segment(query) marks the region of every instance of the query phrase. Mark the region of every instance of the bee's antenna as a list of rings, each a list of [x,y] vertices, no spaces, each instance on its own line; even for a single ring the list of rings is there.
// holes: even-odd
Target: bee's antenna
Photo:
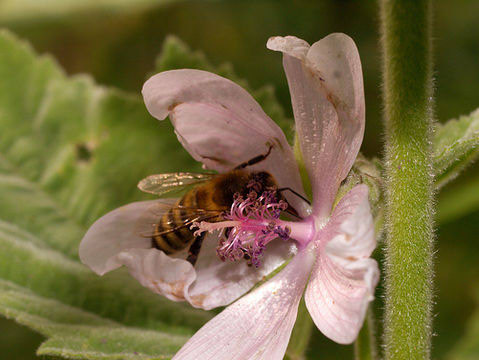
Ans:
[[[301,220],[303,219],[302,217],[298,215],[297,211],[289,205],[287,209],[284,211],[287,213],[297,218],[297,219]]]
[[[277,192],[288,191],[292,192],[295,195],[300,198],[304,201],[310,205],[311,205],[311,202],[306,198],[294,190],[288,187],[284,187],[286,188],[281,188],[277,190]]]

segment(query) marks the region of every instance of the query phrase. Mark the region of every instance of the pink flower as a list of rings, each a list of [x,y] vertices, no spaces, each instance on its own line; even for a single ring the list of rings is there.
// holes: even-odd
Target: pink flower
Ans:
[[[228,307],[198,331],[176,355],[173,359],[281,359],[284,355],[295,320],[300,299],[304,292],[307,307],[317,327],[326,336],[339,343],[351,343],[357,337],[379,276],[377,264],[370,256],[376,245],[366,185],[358,185],[351,190],[332,208],[340,183],[347,175],[358,153],[364,132],[365,112],[362,75],[359,55],[353,40],[343,34],[332,34],[310,46],[304,41],[292,36],[271,38],[266,47],[284,53],[283,62],[289,85],[300,147],[312,187],[313,198],[311,207],[292,193],[283,193],[287,201],[296,209],[302,221],[280,221],[278,213],[285,206],[266,193],[246,198],[237,198],[225,223],[197,223],[199,232],[225,228],[232,229],[219,245],[214,233],[207,237],[195,267],[180,257],[168,257],[161,251],[151,248],[151,243],[138,235],[137,230],[145,221],[145,211],[157,201],[131,204],[107,214],[93,225],[82,241],[80,255],[82,261],[101,274],[123,265],[144,285],[174,300],[186,300],[195,306],[208,309],[230,303],[248,291],[258,281],[296,253],[290,262],[275,276]],[[169,115],[179,139],[192,156],[209,168],[222,172],[229,171],[237,165],[271,149],[271,154],[249,170],[266,171],[272,174],[281,188],[288,187],[304,196],[298,169],[292,151],[280,129],[262,110],[249,94],[232,82],[213,74],[195,70],[177,70],[157,74],[146,82],[143,91],[146,105],[151,114],[161,120]],[[257,260],[259,267],[247,266],[246,261],[222,261],[219,257],[235,259],[246,253]],[[152,216],[146,223],[155,221]]]

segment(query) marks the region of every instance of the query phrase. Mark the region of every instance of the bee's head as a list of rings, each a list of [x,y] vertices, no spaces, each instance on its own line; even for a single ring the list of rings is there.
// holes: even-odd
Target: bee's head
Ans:
[[[307,201],[304,197],[289,188],[278,188],[278,184],[274,178],[270,173],[262,171],[263,172],[255,172],[251,173],[251,179],[248,185],[248,190],[254,190],[257,194],[261,194],[264,192],[268,192],[272,191],[277,201],[283,201],[288,204],[286,212],[298,218],[299,218],[299,214],[291,205],[287,200],[283,193],[283,192],[287,190],[291,192],[294,196],[298,196],[304,200]]]
[[[253,190],[260,194],[265,191],[270,190],[277,190],[277,184],[273,176],[267,172],[261,171],[263,172],[254,172],[250,174],[250,181],[247,187]]]

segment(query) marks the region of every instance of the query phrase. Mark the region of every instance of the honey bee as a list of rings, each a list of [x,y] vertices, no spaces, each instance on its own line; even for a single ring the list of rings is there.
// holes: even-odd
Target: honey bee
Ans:
[[[281,194],[282,191],[288,190],[307,201],[299,194],[289,188],[278,189],[277,183],[272,175],[265,171],[253,172],[248,172],[245,168],[264,160],[271,152],[271,146],[266,154],[257,156],[246,162],[223,174],[203,173],[190,173],[186,172],[152,175],[142,180],[138,185],[139,189],[145,192],[155,194],[161,197],[174,191],[187,191],[175,204],[163,211],[159,216],[159,221],[153,225],[153,233],[144,235],[151,238],[153,247],[163,251],[166,255],[174,255],[188,248],[187,260],[194,266],[198,257],[204,237],[204,233],[198,236],[194,235],[195,230],[190,228],[194,223],[203,221],[214,222],[222,221],[225,213],[231,208],[236,193],[246,197],[251,189],[251,183],[255,184],[254,190],[258,193],[271,189],[275,189],[279,195],[280,199],[284,200]],[[292,215],[298,217],[296,210],[289,205],[286,211]]]

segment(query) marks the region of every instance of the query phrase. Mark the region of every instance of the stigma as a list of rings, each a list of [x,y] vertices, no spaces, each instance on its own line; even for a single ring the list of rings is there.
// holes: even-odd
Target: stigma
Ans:
[[[223,261],[236,261],[244,259],[251,265],[259,267],[267,244],[276,239],[287,241],[291,239],[296,242],[298,249],[308,245],[315,235],[315,227],[311,217],[293,222],[280,219],[281,214],[289,207],[288,203],[279,197],[275,189],[266,190],[259,195],[254,189],[251,189],[246,197],[236,193],[229,211],[223,214],[223,221],[215,222],[195,222],[191,228],[195,230],[194,235],[198,236],[205,232],[220,231],[220,237],[216,252],[218,257]]]
[[[211,223],[203,221],[192,225],[192,228],[196,228],[195,237],[205,232],[221,231],[220,239],[216,251],[219,258],[224,261],[234,261],[245,259],[248,263],[258,268],[261,264],[261,259],[267,244],[273,240],[278,238],[286,241],[290,239],[291,228],[279,220],[281,213],[288,208],[288,203],[278,197],[276,190],[267,190],[258,195],[255,190],[251,189],[246,198],[238,193],[235,194],[230,210],[223,215],[224,221]]]

